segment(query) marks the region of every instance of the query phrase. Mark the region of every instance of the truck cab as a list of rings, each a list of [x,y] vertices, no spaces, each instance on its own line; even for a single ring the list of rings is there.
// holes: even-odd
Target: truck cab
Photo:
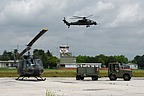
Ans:
[[[110,80],[116,80],[118,78],[123,78],[125,82],[126,81],[129,81],[130,80],[132,75],[132,71],[127,69],[122,69],[121,65],[119,64],[121,63],[109,63],[108,66],[108,76]]]

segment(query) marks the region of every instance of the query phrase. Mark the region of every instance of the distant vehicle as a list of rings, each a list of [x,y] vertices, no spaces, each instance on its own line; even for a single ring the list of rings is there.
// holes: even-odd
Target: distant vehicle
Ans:
[[[131,70],[123,69],[122,69],[120,64],[118,63],[109,63],[108,66],[108,76],[111,81],[117,80],[117,78],[122,78],[125,80],[123,81],[128,81],[130,80],[132,75],[132,71]],[[94,80],[98,80],[98,77],[100,77],[100,70],[99,72],[100,68],[93,65],[78,65],[77,70],[76,76],[76,80],[84,80],[85,77],[91,77],[93,81]]]
[[[69,18],[72,19],[81,19],[79,20],[74,22],[70,22],[66,21],[65,16],[63,21],[68,27],[69,29],[70,25],[80,25],[78,26],[82,25],[86,25],[86,27],[90,27],[90,25],[97,25],[97,22],[93,21],[94,20],[86,19],[91,16],[93,15],[90,15],[86,17],[76,16],[72,16],[75,18]]]
[[[92,65],[80,64],[82,65],[78,65],[77,69],[76,80],[84,80],[85,77],[91,77],[93,81],[94,80],[98,80],[99,74],[99,67],[94,66],[96,65]]]
[[[108,76],[110,80],[116,80],[118,78],[123,78],[125,82],[126,81],[129,81],[130,80],[132,75],[132,71],[131,70],[123,69],[122,68],[120,64],[121,63],[109,63],[108,66]]]
[[[43,75],[44,70],[42,62],[42,60],[40,59],[35,58],[31,55],[30,54],[29,49],[30,51],[31,47],[37,40],[38,39],[47,31],[49,30],[47,29],[43,29],[43,30],[39,32],[39,34],[35,36],[35,38],[31,40],[31,41],[27,46],[20,54],[16,55],[16,59],[20,59],[18,60],[20,61],[18,67],[18,71],[19,77],[15,80],[22,80],[26,77],[34,77],[38,80],[44,81],[46,80],[44,77],[44,80],[41,76],[42,73]],[[24,55],[27,51],[28,53],[28,55]]]

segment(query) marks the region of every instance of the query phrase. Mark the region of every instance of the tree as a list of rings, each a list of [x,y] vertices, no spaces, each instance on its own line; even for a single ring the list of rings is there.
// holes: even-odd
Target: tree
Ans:
[[[102,54],[96,56],[95,57],[91,56],[83,56],[79,55],[76,59],[77,63],[102,63],[103,66],[108,66],[108,63],[115,62],[124,63],[128,63],[128,59],[123,55],[117,56],[106,56]]]
[[[48,58],[48,62],[47,63],[49,64],[49,68],[52,68],[50,69],[55,68],[56,68],[57,64],[59,61],[59,59],[57,57],[53,56],[49,57]]]
[[[103,66],[107,65],[108,61],[108,57],[103,54],[102,54],[95,56],[97,62],[102,63],[102,67]]]
[[[79,63],[86,63],[87,57],[88,56],[84,56],[80,55],[76,57],[76,62]]]
[[[144,55],[142,56],[137,55],[136,58],[135,56],[133,62],[138,64],[138,66],[140,69],[144,69]]]
[[[36,49],[33,51],[33,54],[35,58],[39,58],[42,59],[44,67],[45,68],[49,68],[47,67],[51,68],[56,67],[58,62],[59,62],[59,59],[51,54],[49,50],[45,53],[44,50],[40,50]]]
[[[6,61],[9,60],[14,60],[14,56],[12,52],[7,52],[6,49],[0,57],[0,60]]]
[[[123,55],[119,55],[121,56],[117,56],[117,61],[120,63],[128,63],[128,59]]]
[[[56,68],[57,64],[60,60],[56,57],[52,55],[52,54],[49,50],[46,52],[47,58],[47,63],[50,69],[51,68]]]
[[[52,52],[51,54],[49,50],[46,52],[47,56],[52,57]]]

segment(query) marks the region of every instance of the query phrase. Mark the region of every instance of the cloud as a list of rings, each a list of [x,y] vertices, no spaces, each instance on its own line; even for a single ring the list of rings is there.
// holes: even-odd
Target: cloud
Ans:
[[[84,4],[81,2],[80,1],[81,6],[78,5],[79,9],[78,7],[77,9],[74,13],[74,15],[84,16],[93,15],[97,16],[99,13],[104,12],[113,8],[113,4],[110,2],[106,2],[100,1],[96,2],[93,0],[89,1],[85,1]],[[79,4],[78,2],[77,4]],[[86,3],[86,7],[85,5]]]
[[[1,37],[0,43],[1,47],[0,52],[1,53],[5,50],[13,50],[18,44],[21,51],[25,46],[41,29],[46,27],[50,30],[42,36],[34,45],[31,49],[37,48],[41,48],[45,50],[50,50],[53,54],[57,54],[59,45],[68,43],[70,45],[70,49],[73,53],[73,55],[95,55],[99,54],[114,55],[125,55],[131,58],[138,54],[142,54],[144,46],[141,42],[144,42],[143,38],[144,28],[143,29],[144,19],[143,21],[144,16],[143,9],[144,9],[143,5],[144,1],[142,0],[133,1],[129,0],[70,0],[54,0],[56,1],[50,0],[2,0],[0,4],[0,34],[1,32],[0,39]],[[64,16],[69,21],[76,21],[78,20],[70,20],[69,18],[75,15],[79,16],[83,16],[94,15],[89,18],[97,22],[98,25],[87,28],[84,26],[72,26],[69,28],[62,22]]]
[[[111,23],[112,28],[113,27],[124,25],[124,26],[129,24],[134,23],[143,19],[142,13],[141,15],[142,10],[139,4],[126,4],[121,6],[120,5],[120,9],[119,7],[117,14],[118,13],[116,16],[115,20]]]

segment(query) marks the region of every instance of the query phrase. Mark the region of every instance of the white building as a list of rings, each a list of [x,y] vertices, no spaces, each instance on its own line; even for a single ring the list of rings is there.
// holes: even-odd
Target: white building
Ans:
[[[127,65],[129,65],[131,69],[138,69],[138,64],[127,63],[129,64]]]
[[[89,65],[101,68],[101,63],[64,63],[63,69],[64,68],[77,68],[78,65],[87,65],[85,66]]]
[[[17,59],[17,61],[11,60],[7,60],[9,61],[0,61],[0,68],[15,67],[16,67],[19,62]]]

